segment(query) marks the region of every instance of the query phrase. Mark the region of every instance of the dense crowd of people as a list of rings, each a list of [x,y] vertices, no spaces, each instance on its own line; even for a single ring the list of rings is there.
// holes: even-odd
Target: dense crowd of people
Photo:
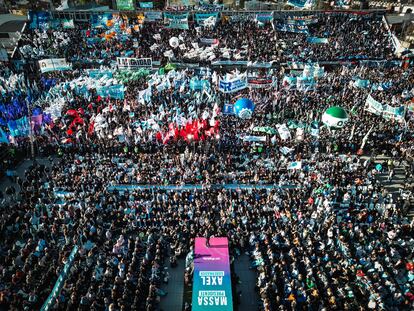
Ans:
[[[76,24],[75,29],[29,30],[21,36],[17,58],[27,62],[19,70],[7,63],[1,70],[1,88],[0,127],[10,144],[27,147],[30,143],[28,135],[13,135],[8,118],[21,118],[29,112],[36,151],[50,159],[41,164],[35,163],[22,176],[14,177],[0,199],[0,233],[0,308],[12,310],[38,310],[47,300],[65,265],[69,265],[61,287],[50,306],[57,310],[157,310],[165,292],[162,285],[170,280],[168,269],[176,267],[178,258],[191,258],[195,237],[206,236],[228,237],[231,256],[235,259],[246,252],[257,275],[258,310],[411,310],[414,306],[414,222],[407,218],[414,175],[413,69],[393,59],[391,42],[380,17],[354,14],[330,14],[310,17],[309,34],[281,31],[279,25],[287,22],[257,23],[242,20],[220,19],[213,28],[191,25],[189,30],[165,29],[158,23],[145,23],[126,35],[91,43],[87,39],[102,33],[87,23]],[[246,60],[252,62],[274,62],[274,68],[214,68],[195,54],[186,53],[199,38],[218,39],[218,44],[211,50],[214,60]],[[147,57],[161,61],[162,69],[120,76],[112,64],[127,53],[131,57]],[[321,74],[308,76],[312,84],[303,88],[288,81],[301,79],[308,68],[289,68],[284,62],[315,64],[319,61],[341,61],[368,58],[372,61],[326,65]],[[52,57],[65,57],[74,64],[72,71],[39,73],[34,61]],[[330,128],[321,124],[321,116],[331,106],[339,106],[346,110],[349,118],[343,128]],[[247,86],[233,92],[223,92],[219,82],[247,77],[264,78],[272,81],[262,87]],[[225,110],[241,98],[249,98],[256,106],[248,120]],[[392,108],[403,107],[404,114],[373,113],[368,97]],[[404,168],[405,177],[396,193],[388,191],[397,167]],[[203,68],[182,69],[165,66],[171,60],[201,63]],[[166,57],[171,37],[178,37],[182,48],[173,48],[173,57]],[[182,277],[191,288],[193,268],[191,261]],[[101,95],[101,89],[120,85],[123,93]],[[327,43],[314,45],[308,42],[308,36],[329,39]],[[91,67],[98,65],[101,77],[89,77]],[[32,105],[16,108],[20,99]],[[77,250],[73,262],[69,257],[75,246]]]
[[[303,19],[296,20],[292,15],[261,23],[255,21],[254,16],[242,19],[229,17],[218,19],[215,26],[205,26],[190,21],[188,30],[171,29],[164,26],[163,21],[145,22],[138,28],[132,27],[128,36],[122,35],[111,37],[111,41],[104,39],[109,30],[105,28],[93,28],[90,23],[76,24],[76,28],[63,31],[52,29],[45,31],[34,29],[24,33],[19,44],[19,53],[24,60],[42,59],[48,56],[64,56],[70,61],[99,61],[108,64],[116,57],[148,57],[165,64],[169,61],[184,61],[202,63],[208,63],[212,60],[245,60],[273,62],[300,61],[328,61],[345,59],[388,59],[393,57],[393,48],[389,35],[384,26],[381,15],[377,16],[354,14],[331,14],[320,15],[304,15]],[[137,19],[129,19],[127,23],[125,19],[117,18],[120,27],[134,26],[140,23]],[[305,28],[307,32],[289,32],[278,28],[285,25]],[[308,41],[308,37],[327,38],[326,44],[314,44]],[[172,47],[169,42],[171,37],[177,37],[180,43],[179,47]],[[201,56],[203,50],[212,48],[207,59]],[[203,44],[203,39],[217,40],[210,46]],[[190,55],[189,51],[199,51]],[[172,54],[166,54],[170,50]],[[139,42],[138,46],[134,43]]]

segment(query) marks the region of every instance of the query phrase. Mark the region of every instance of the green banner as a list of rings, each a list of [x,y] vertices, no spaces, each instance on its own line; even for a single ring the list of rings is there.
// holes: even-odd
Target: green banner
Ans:
[[[134,0],[117,0],[117,9],[122,11],[127,10],[134,10]]]

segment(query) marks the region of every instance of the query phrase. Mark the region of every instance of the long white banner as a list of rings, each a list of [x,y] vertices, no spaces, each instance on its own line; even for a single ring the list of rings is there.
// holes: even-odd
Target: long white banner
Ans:
[[[65,58],[55,58],[51,59],[45,59],[38,61],[41,73],[44,73],[52,71],[58,71],[71,70],[72,68],[72,64],[68,63],[67,62]]]
[[[150,58],[131,58],[121,57],[117,57],[117,62],[119,70],[120,69],[131,69],[148,67],[152,67],[152,59]]]

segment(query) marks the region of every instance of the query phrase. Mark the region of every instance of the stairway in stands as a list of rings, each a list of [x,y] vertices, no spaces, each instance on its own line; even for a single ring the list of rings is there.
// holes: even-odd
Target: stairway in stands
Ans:
[[[405,180],[405,171],[403,163],[398,163],[399,165],[395,167],[395,174],[390,182],[388,180],[388,172],[383,173],[379,175],[379,181],[384,185],[386,190],[393,195],[394,199],[395,199],[397,195],[400,195],[400,190],[402,190],[404,186]],[[410,208],[407,215],[410,219],[414,218],[414,193],[410,198]],[[384,161],[388,161],[389,157],[380,155],[376,158],[375,163],[383,163]]]

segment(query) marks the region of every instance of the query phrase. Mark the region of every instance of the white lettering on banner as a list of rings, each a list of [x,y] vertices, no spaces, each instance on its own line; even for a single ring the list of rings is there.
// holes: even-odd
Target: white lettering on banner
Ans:
[[[208,290],[204,291],[199,291],[198,301],[198,305],[201,306],[226,306],[227,304],[227,299],[225,291],[219,290]]]
[[[130,69],[148,67],[152,67],[152,59],[150,58],[133,58],[117,57],[117,60],[118,68],[123,69]]]
[[[214,277],[205,276],[201,276],[202,282],[203,285],[212,286],[222,285],[223,277],[218,277],[212,276]]]
[[[198,305],[201,306],[226,306],[227,304],[227,297],[198,297]]]
[[[208,276],[212,277],[215,276],[222,276],[223,278],[224,274],[224,271],[200,271],[199,274],[199,276],[205,277]]]

